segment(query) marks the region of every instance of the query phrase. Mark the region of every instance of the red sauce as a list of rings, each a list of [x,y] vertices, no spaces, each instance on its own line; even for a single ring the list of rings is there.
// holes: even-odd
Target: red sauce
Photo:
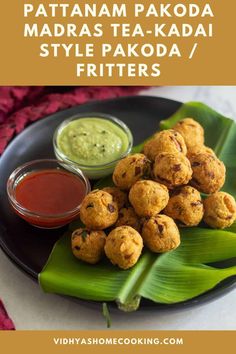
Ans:
[[[69,172],[57,169],[50,169],[36,172],[32,172],[26,175],[18,184],[15,190],[15,198],[19,204],[28,210],[33,213],[39,214],[40,218],[25,216],[24,219],[33,224],[43,227],[55,227],[69,222],[78,216],[78,209],[73,215],[61,216],[61,215],[69,212],[78,207],[81,203],[86,193],[86,188],[84,183],[80,178]]]

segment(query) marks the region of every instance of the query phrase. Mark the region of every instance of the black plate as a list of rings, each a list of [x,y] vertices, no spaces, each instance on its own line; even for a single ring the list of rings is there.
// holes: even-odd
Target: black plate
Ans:
[[[4,153],[0,161],[0,245],[9,258],[22,270],[35,279],[45,264],[55,242],[62,234],[64,230],[42,230],[32,227],[15,215],[9,206],[6,191],[6,182],[11,172],[20,165],[28,161],[40,158],[47,158],[54,157],[52,141],[53,132],[60,123],[65,119],[77,113],[86,112],[99,112],[111,114],[123,120],[130,128],[134,137],[134,145],[138,144],[151,135],[157,130],[160,120],[168,118],[171,115],[181,106],[182,103],[162,98],[142,96],[136,96],[134,97],[125,97],[111,100],[97,101],[57,113],[31,125],[13,140]],[[147,301],[143,301],[144,307],[167,308],[183,307],[212,299],[225,293],[232,289],[236,281],[235,277],[226,280],[210,291],[198,297],[183,303],[172,305],[165,305],[157,304]]]

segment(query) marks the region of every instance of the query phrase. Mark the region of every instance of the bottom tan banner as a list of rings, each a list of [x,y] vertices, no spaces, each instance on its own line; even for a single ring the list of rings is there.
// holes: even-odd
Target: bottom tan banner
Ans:
[[[28,354],[51,353],[49,354],[74,353],[86,354],[91,352],[104,354],[117,353],[146,353],[167,353],[183,354],[208,353],[221,354],[227,351],[229,353],[234,352],[236,331],[114,331],[109,330],[105,331],[32,331],[0,332],[0,353],[9,354],[21,353]]]

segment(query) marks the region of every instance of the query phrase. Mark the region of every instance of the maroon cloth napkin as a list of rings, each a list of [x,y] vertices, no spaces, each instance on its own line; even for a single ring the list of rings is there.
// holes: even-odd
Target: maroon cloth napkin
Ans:
[[[42,86],[38,87],[33,87],[27,86],[19,87],[15,86],[11,87],[4,87],[0,87],[0,154],[2,154],[5,148],[12,138],[23,130],[30,123],[54,113],[58,111],[66,109],[76,105],[82,104],[90,100],[112,98],[121,96],[134,94],[141,90],[141,87],[123,87],[121,86],[105,87],[46,87]]]
[[[9,318],[7,313],[5,309],[1,300],[0,301],[0,330],[14,330],[15,328],[13,323],[11,319]]]

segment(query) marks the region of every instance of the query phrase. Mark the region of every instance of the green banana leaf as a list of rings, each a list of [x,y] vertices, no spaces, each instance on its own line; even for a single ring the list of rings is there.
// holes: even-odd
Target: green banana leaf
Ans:
[[[225,230],[213,230],[206,227],[181,228],[181,245],[178,249],[162,255],[156,255],[145,249],[136,266],[131,269],[125,271],[113,266],[106,258],[95,267],[79,261],[72,255],[70,245],[70,237],[71,231],[81,225],[80,220],[71,224],[70,229],[56,244],[45,267],[39,276],[41,286],[45,292],[52,292],[77,297],[82,299],[100,301],[116,301],[119,308],[126,311],[132,311],[138,309],[141,298],[145,298],[161,304],[173,304],[191,299],[215,287],[218,283],[227,278],[236,275],[236,224]],[[205,130],[207,145],[214,149],[218,156],[225,162],[227,169],[227,178],[224,190],[236,196],[236,143],[236,124],[231,120],[222,116],[208,107],[200,103],[191,102],[183,105],[174,115],[167,120],[161,122],[160,129],[170,129],[177,121],[185,117],[192,117],[201,123]],[[99,182],[96,187],[103,187],[111,184],[111,177]],[[214,263],[229,260],[227,264],[232,266],[215,267]],[[143,143],[133,149],[134,152],[142,151]]]

